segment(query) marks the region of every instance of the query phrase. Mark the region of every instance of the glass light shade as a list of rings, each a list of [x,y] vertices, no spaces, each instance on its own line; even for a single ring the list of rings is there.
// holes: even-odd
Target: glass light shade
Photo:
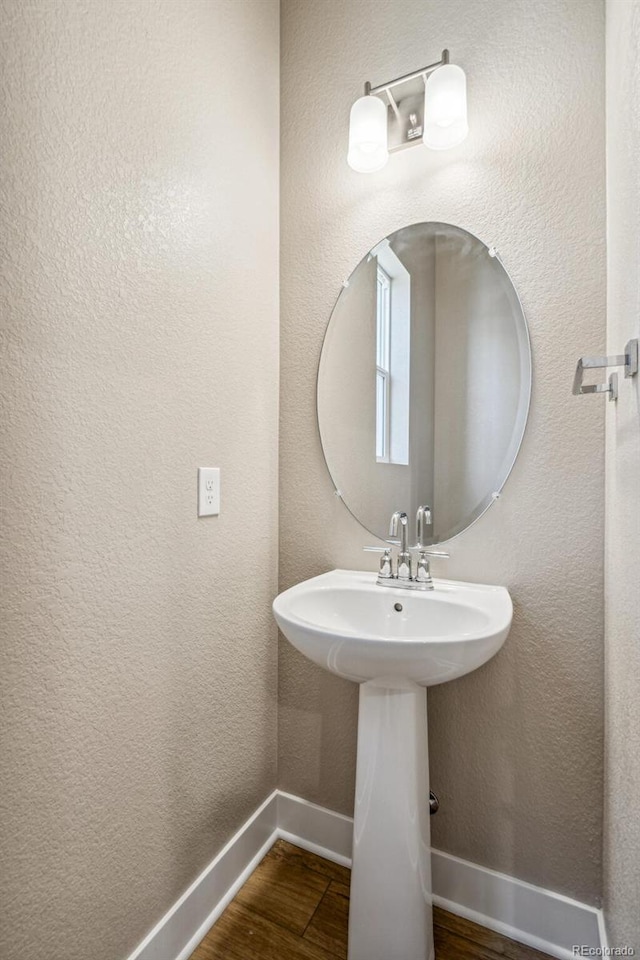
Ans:
[[[460,144],[468,135],[466,84],[465,72],[457,65],[447,64],[440,67],[428,77],[425,89],[425,112],[423,142],[432,149],[445,150]]]
[[[376,96],[369,95],[358,99],[351,108],[350,117],[348,163],[351,168],[359,172],[373,172],[380,169],[386,164],[388,159],[387,136],[387,106]]]

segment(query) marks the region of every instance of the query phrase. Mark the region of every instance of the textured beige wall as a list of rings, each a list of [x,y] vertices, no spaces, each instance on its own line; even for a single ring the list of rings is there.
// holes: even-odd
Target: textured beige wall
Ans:
[[[57,960],[115,960],[125,957],[275,784],[276,647],[269,604],[276,588],[277,488],[278,0],[2,0],[3,105],[0,119],[2,230],[2,502],[4,517],[0,659],[0,850],[0,956],[5,960],[39,956]],[[221,465],[223,509],[219,519],[196,520],[196,467]]]
[[[451,546],[452,560],[435,568],[440,575],[506,584],[514,597],[515,617],[511,634],[500,656],[474,674],[429,692],[432,782],[442,801],[432,828],[436,847],[595,904],[601,896],[603,547],[603,403],[594,397],[572,398],[570,390],[577,355],[604,347],[604,5],[601,0],[349,0],[283,0],[282,126],[281,587],[338,566],[373,569],[377,558],[360,550],[371,539],[334,496],[315,428],[315,374],[323,333],[341,283],[368,249],[401,225],[429,219],[456,223],[498,247],[520,293],[531,329],[534,364],[533,406],[524,445],[501,501]],[[469,76],[470,138],[458,151],[440,154],[417,148],[396,155],[378,175],[358,175],[346,166],[348,111],[366,79],[378,83],[432,60],[446,44]],[[281,787],[349,814],[353,807],[357,688],[315,667],[282,641],[280,655],[279,763]]]
[[[611,945],[631,945],[640,954],[640,522],[638,507],[640,496],[640,377],[621,382],[619,403],[607,405],[607,437],[605,589],[606,593],[605,648],[606,707],[605,746],[605,911]],[[609,353],[621,353],[628,339],[639,336],[640,288],[640,197],[638,175],[640,148],[640,0],[607,0],[607,139],[608,305],[607,344]]]

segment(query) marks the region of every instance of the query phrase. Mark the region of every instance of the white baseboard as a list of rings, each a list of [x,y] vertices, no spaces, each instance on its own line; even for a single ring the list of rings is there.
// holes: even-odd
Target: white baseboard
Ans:
[[[290,794],[278,791],[278,832],[279,836],[303,848],[347,867],[351,866],[353,819],[322,807]]]
[[[274,791],[194,882],[127,960],[186,960],[277,838],[281,838],[342,865],[351,866],[352,819],[286,793]],[[573,945],[601,948],[606,945],[602,912],[580,902],[436,850],[432,850],[433,890],[434,904],[561,960],[574,958]]]
[[[599,929],[600,945],[603,950],[603,956],[607,955],[606,952],[610,946],[606,926],[604,910],[599,910],[598,913]]]
[[[186,960],[194,950],[277,838],[277,818],[278,796],[275,790],[240,829],[165,915],[130,956],[127,960]]]
[[[599,910],[567,897],[436,850],[432,850],[432,880],[434,904],[547,954],[565,960],[576,957],[572,946],[600,947]]]

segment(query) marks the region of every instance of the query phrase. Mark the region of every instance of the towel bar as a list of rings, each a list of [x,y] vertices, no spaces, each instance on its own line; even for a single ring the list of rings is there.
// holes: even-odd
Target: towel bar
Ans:
[[[584,370],[594,368],[604,368],[614,366],[623,366],[625,378],[632,377],[638,373],[638,339],[632,339],[626,345],[624,354],[611,356],[583,357],[578,360],[573,385],[572,394],[581,395],[592,393],[609,393],[609,400],[618,400],[618,376],[615,372],[611,374],[607,383],[602,384],[584,385],[582,382]]]

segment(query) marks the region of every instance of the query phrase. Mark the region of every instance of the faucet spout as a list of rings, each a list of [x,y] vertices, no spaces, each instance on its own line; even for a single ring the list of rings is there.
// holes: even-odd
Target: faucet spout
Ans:
[[[400,539],[400,553],[407,553],[408,533],[408,518],[406,513],[401,511],[397,511],[393,513],[390,521],[389,536]],[[397,530],[400,525],[400,534]]]

